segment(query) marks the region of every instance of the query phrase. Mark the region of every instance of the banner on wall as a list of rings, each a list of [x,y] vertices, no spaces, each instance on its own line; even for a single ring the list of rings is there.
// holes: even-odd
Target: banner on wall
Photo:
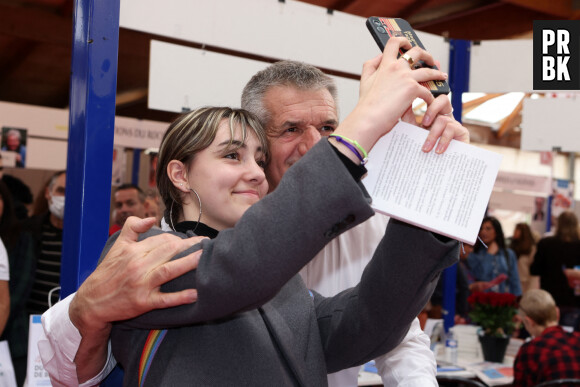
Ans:
[[[153,148],[158,148],[162,138],[168,126],[167,123],[143,120],[139,120],[125,117],[115,117],[115,129],[114,142],[115,146],[120,146],[128,148],[142,149]]]
[[[66,169],[68,127],[68,110],[4,102],[0,102],[0,147],[4,166],[46,169]],[[169,123],[123,117],[115,117],[115,130],[114,145],[127,148],[144,149],[158,147],[162,137]]]
[[[494,188],[498,188],[507,191],[523,191],[533,193],[544,193],[546,197],[550,194],[552,186],[552,182],[550,177],[523,174],[500,171],[495,181]]]

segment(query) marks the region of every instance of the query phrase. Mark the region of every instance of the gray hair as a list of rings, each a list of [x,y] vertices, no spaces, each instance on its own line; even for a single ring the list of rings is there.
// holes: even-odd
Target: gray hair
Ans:
[[[265,108],[263,99],[265,94],[269,88],[277,86],[290,86],[302,90],[313,90],[324,89],[328,90],[336,104],[338,99],[336,84],[333,79],[314,66],[302,62],[294,61],[280,61],[271,65],[255,74],[246,85],[243,90],[241,102],[242,108],[249,111],[258,117],[261,123],[266,127],[271,117],[267,109]]]
[[[6,137],[17,137],[19,141],[20,140],[22,139],[22,135],[20,131],[16,129],[10,129],[10,130],[6,132]]]
[[[66,170],[61,170],[56,172],[51,176],[51,177],[47,186],[50,192],[51,191],[52,191],[57,179],[62,175],[66,173]]]

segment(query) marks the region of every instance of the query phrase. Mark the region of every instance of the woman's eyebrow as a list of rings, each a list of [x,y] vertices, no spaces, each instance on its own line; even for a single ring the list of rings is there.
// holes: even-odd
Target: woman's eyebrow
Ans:
[[[243,142],[239,140],[226,140],[218,144],[219,147],[229,146],[233,146],[237,148],[243,147],[244,148],[248,146]]]

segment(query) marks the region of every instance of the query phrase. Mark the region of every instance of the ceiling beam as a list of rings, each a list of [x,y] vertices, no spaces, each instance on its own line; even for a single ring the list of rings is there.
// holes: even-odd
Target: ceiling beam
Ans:
[[[508,131],[512,129],[516,126],[518,121],[521,121],[521,113],[523,106],[524,99],[529,98],[530,93],[526,93],[519,103],[514,109],[503,121],[501,125],[496,134],[497,137],[500,138],[504,136]]]
[[[34,8],[9,6],[5,4],[0,4],[0,34],[20,39],[37,42],[67,46],[72,46],[72,18],[68,17],[64,17],[41,9]]]
[[[483,96],[466,102],[462,104],[462,113],[463,115],[467,114],[467,113],[485,102],[486,102],[492,99],[500,96],[504,94],[502,93],[490,93]]]
[[[121,107],[143,101],[147,99],[148,93],[148,88],[136,88],[138,89],[128,90],[118,93],[116,97],[116,106]]]
[[[414,26],[421,23],[425,23],[451,16],[455,14],[476,10],[485,5],[489,5],[489,1],[483,0],[466,0],[459,2],[453,2],[439,6],[435,6],[422,9],[406,17],[407,21]]]
[[[502,39],[506,37],[524,33],[533,30],[533,20],[547,20],[554,19],[554,15],[548,15],[544,13],[504,3],[494,3],[489,5],[451,15],[437,20],[421,23],[415,23],[413,27],[418,30],[452,38],[471,40],[498,39]]]
[[[574,10],[573,7],[572,0],[552,0],[548,1],[544,0],[502,0],[503,2],[508,3],[532,10],[538,11],[547,14],[556,16],[563,19],[577,19],[580,15],[580,10]]]

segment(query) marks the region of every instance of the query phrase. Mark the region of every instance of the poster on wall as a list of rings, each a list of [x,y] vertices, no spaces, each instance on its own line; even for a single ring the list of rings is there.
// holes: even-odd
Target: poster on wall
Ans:
[[[119,147],[115,146],[113,149],[112,175],[112,186],[120,186],[123,182],[123,174],[125,170],[126,162],[126,156],[124,147]]]
[[[20,168],[24,168],[26,165],[26,151],[27,133],[27,129],[18,128],[12,127],[2,127],[1,151],[12,152],[14,155],[15,162],[14,166]]]
[[[531,227],[532,229],[542,235],[547,231],[547,210],[548,200],[546,197],[538,196],[534,198],[534,208],[532,216]]]
[[[574,202],[574,182],[572,181],[560,179],[554,179],[552,187],[552,197],[550,211],[551,216],[550,223],[553,228],[556,224],[556,221],[559,215],[568,210],[573,210]]]

